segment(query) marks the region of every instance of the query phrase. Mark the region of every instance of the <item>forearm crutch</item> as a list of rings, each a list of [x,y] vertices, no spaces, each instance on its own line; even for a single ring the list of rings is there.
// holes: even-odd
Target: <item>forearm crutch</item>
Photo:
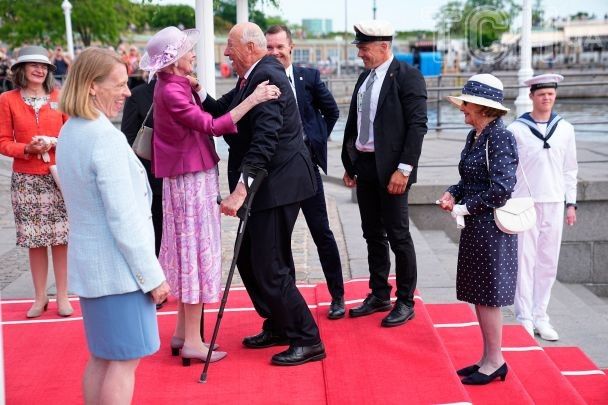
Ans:
[[[215,345],[224,311],[226,305],[231,284],[236,266],[246,226],[254,197],[264,179],[267,175],[266,170],[258,168],[245,166],[243,169],[244,183],[247,190],[247,195],[243,204],[236,213],[240,220],[238,227],[233,256],[227,278],[226,283],[211,340],[209,344],[209,348],[203,370],[198,383],[205,383],[212,353],[212,349]],[[253,179],[252,183],[249,186],[249,179]],[[218,204],[222,198],[218,196]]]

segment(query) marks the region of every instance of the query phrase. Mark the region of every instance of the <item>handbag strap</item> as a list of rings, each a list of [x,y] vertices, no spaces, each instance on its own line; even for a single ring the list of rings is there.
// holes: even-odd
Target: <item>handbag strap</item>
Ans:
[[[517,170],[521,169],[522,174],[530,197],[532,197],[532,195],[530,187],[526,177],[525,172],[521,164],[518,164],[518,166]],[[488,172],[489,176],[490,174],[489,155],[488,148],[489,138],[489,134],[488,134],[485,145],[486,161]],[[491,180],[490,178],[490,182],[491,184]]]
[[[146,123],[151,112],[152,112],[154,104],[152,103],[145,117],[139,130],[140,131],[142,130]]]

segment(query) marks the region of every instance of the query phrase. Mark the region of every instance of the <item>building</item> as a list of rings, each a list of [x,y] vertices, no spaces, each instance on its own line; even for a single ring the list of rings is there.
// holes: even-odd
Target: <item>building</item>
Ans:
[[[310,37],[319,37],[326,34],[333,32],[332,19],[302,19],[302,26],[306,34]]]

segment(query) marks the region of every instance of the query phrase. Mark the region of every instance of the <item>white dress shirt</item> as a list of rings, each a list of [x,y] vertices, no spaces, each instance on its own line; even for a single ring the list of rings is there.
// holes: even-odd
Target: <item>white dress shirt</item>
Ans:
[[[384,62],[375,69],[376,78],[371,88],[370,113],[370,118],[371,124],[369,127],[369,136],[368,140],[365,144],[361,144],[358,136],[355,145],[358,150],[362,152],[374,152],[374,131],[373,124],[376,114],[380,92],[387,72],[395,56],[391,55],[389,59]],[[362,99],[363,95],[366,90],[367,81],[369,80],[370,74],[360,86],[357,97]],[[357,103],[357,131],[360,132],[362,118],[359,109],[359,103]],[[399,163],[398,168],[403,169],[408,173],[413,170],[413,166],[403,163]]]

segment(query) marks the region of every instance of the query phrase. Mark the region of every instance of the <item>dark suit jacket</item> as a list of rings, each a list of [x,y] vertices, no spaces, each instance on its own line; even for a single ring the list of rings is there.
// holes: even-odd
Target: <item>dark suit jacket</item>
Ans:
[[[299,110],[302,121],[304,132],[310,147],[313,163],[317,164],[327,174],[327,141],[335,124],[339,117],[339,109],[332,95],[320,78],[320,74],[318,70],[310,68],[306,68],[293,66],[294,82]]]
[[[409,164],[414,167],[408,182],[408,186],[416,182],[418,161],[420,156],[423,138],[427,131],[426,84],[424,78],[419,71],[408,64],[394,59],[390,65],[381,88],[374,123],[374,142],[377,171],[378,178],[382,184],[388,185],[391,176],[398,167],[399,163]],[[356,149],[355,144],[358,135],[357,126],[357,94],[361,85],[371,71],[367,70],[360,75],[354,90],[344,134],[342,153],[342,160],[347,173],[352,177],[357,174],[355,163],[360,152]]]
[[[247,113],[237,124],[238,135],[226,135],[225,139],[229,146],[228,177],[231,192],[235,188],[244,165],[266,169],[268,173],[256,196],[252,207],[253,211],[277,207],[301,201],[313,195],[316,190],[316,183],[312,163],[305,145],[297,105],[283,66],[273,56],[264,56],[250,74],[245,86],[240,90],[240,80],[236,87],[217,101],[208,96],[203,104],[204,109],[214,116],[218,116],[232,109],[253,92],[258,84],[266,80],[280,88],[281,94],[279,99],[259,104]]]
[[[136,87],[131,91],[131,96],[126,100],[121,123],[121,130],[126,136],[129,144],[132,145],[153,101],[153,97],[156,80],[156,79],[147,84],[143,84]],[[162,195],[162,179],[158,179],[152,174],[150,161],[139,158],[146,170],[153,194]],[[154,128],[153,117],[153,113],[150,113],[145,125],[151,128]]]

